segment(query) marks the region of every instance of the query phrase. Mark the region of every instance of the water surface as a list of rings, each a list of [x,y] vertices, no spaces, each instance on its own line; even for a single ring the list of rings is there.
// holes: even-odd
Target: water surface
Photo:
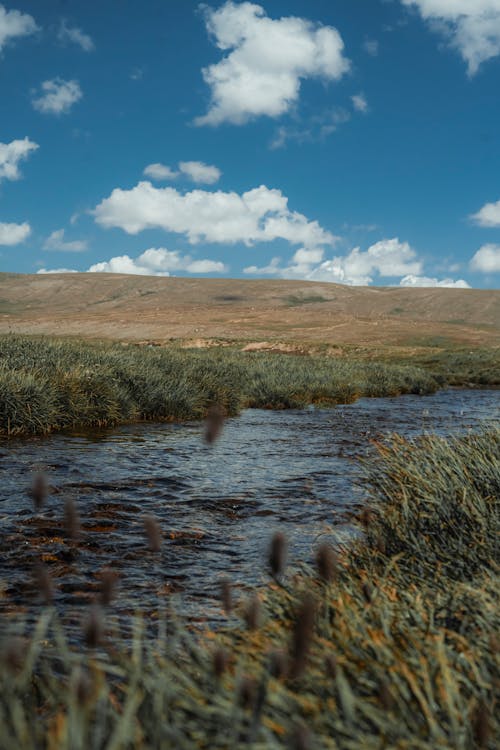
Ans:
[[[447,434],[476,428],[481,422],[499,422],[499,391],[490,390],[447,390],[431,396],[368,399],[326,410],[311,409],[276,412],[251,409],[227,421],[221,439],[213,446],[205,445],[200,423],[131,425],[95,434],[61,434],[46,438],[0,443],[0,531],[2,542],[0,581],[3,585],[0,607],[4,612],[36,611],[38,598],[32,572],[36,561],[44,559],[56,584],[55,604],[76,622],[84,606],[95,597],[102,569],[109,566],[120,575],[119,597],[113,611],[118,613],[142,608],[154,614],[161,602],[172,601],[193,619],[219,618],[218,583],[224,575],[243,587],[265,580],[264,558],[271,534],[279,528],[290,538],[290,560],[309,559],[319,538],[344,538],[350,534],[349,519],[365,493],[360,458],[374,450],[371,441],[395,432],[410,436],[430,431]],[[83,527],[77,545],[70,544],[64,532],[63,505],[69,497],[77,503]],[[45,471],[52,489],[43,512],[35,514],[29,492],[34,473]],[[144,513],[158,517],[165,536],[160,554],[149,552],[143,529]]]

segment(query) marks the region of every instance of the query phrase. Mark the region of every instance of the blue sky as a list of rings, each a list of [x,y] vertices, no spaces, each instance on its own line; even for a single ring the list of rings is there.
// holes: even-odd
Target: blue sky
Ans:
[[[148,274],[310,279],[355,284],[499,287],[500,271],[500,0],[266,0],[262,3],[173,0],[103,0],[98,5],[81,0],[4,0],[0,8],[0,271],[33,273],[66,269]]]

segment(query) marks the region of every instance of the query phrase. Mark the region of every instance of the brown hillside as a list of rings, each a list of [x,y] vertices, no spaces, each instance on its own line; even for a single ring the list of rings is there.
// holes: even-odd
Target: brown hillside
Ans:
[[[289,341],[366,346],[396,346],[409,347],[447,343],[474,345],[498,345],[500,341],[500,291],[425,288],[417,289],[369,287],[350,287],[336,284],[280,280],[248,280],[145,277],[105,274],[73,274],[39,275],[0,274],[0,332],[64,335],[137,341],[144,340],[163,342],[172,339],[220,339],[253,341]]]

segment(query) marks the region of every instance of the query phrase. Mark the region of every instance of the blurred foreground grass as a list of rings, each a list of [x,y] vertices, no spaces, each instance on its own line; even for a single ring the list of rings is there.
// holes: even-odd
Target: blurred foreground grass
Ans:
[[[46,608],[33,632],[18,622],[1,623],[9,632],[2,645],[0,680],[0,745],[3,750],[93,750],[223,748],[345,749],[460,750],[497,747],[500,671],[498,545],[500,482],[500,430],[451,439],[429,436],[410,443],[398,437],[378,448],[378,457],[367,466],[371,499],[357,520],[363,535],[341,550],[323,544],[315,551],[317,567],[286,576],[286,541],[280,534],[274,536],[268,562],[269,584],[232,609],[230,584],[222,587],[222,602],[228,613],[228,627],[195,635],[169,615],[152,635],[147,620],[138,614],[132,644],[112,624],[112,609],[105,591],[84,622],[85,647],[70,647],[53,610]],[[151,550],[158,549],[158,529],[149,529]]]
[[[500,355],[498,351],[454,352],[398,361],[380,356],[379,360],[353,354],[338,356],[245,352],[232,348],[192,350],[172,346],[164,348],[12,336],[0,337],[0,435],[19,435],[42,434],[61,429],[77,427],[102,427],[142,420],[166,420],[177,421],[203,418],[214,403],[223,408],[226,414],[233,415],[246,407],[282,409],[303,407],[308,404],[329,405],[351,402],[362,396],[393,396],[409,393],[433,393],[445,383],[491,385],[500,384]]]

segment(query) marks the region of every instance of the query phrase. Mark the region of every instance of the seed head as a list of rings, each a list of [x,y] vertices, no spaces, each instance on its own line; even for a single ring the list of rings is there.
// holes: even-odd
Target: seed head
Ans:
[[[379,685],[379,697],[383,707],[388,711],[389,711],[394,707],[395,701],[393,696],[390,690],[389,686],[385,680],[382,680]]]
[[[49,488],[46,476],[42,473],[37,473],[33,479],[31,490],[30,492],[36,512],[40,511],[46,502],[49,494]]]
[[[261,612],[261,603],[259,597],[255,594],[247,600],[243,613],[243,618],[249,630],[257,630],[260,624]]]
[[[257,692],[257,685],[255,679],[251,677],[245,676],[241,680],[238,687],[238,702],[241,707],[245,709],[250,709],[254,706]]]
[[[87,646],[93,649],[98,647],[102,643],[104,635],[104,630],[101,611],[95,604],[90,609],[84,622],[83,629],[84,639]]]
[[[302,675],[305,669],[313,637],[316,612],[316,604],[312,595],[307,593],[303,596],[298,609],[292,635],[291,647],[292,669],[292,675],[294,678]]]
[[[306,727],[302,726],[297,726],[293,731],[290,737],[289,746],[290,750],[311,750],[312,745],[312,741],[310,731]]]
[[[205,440],[208,444],[212,444],[219,438],[223,428],[225,417],[225,413],[223,407],[218,404],[213,404],[209,409],[207,415],[205,427]]]
[[[49,572],[46,566],[42,562],[35,567],[34,576],[36,585],[43,603],[48,606],[53,602],[54,592],[53,583]]]
[[[108,568],[103,570],[100,576],[100,584],[99,601],[102,606],[108,606],[111,604],[116,592],[118,574],[110,569]]]
[[[21,671],[24,663],[24,658],[27,650],[25,641],[21,638],[16,636],[11,638],[3,645],[2,652],[2,657],[1,662],[5,665],[6,669],[12,673],[17,673]]]
[[[221,677],[226,670],[228,665],[229,660],[227,652],[221,648],[217,648],[213,654],[213,665],[214,673],[217,679]]]
[[[473,731],[475,740],[479,748],[483,748],[487,747],[492,733],[490,713],[489,709],[485,701],[482,698],[476,708],[473,718]]]
[[[316,564],[319,576],[324,582],[329,583],[333,581],[336,577],[338,561],[337,556],[333,548],[328,543],[323,543],[318,548],[316,554]]]
[[[270,571],[273,578],[278,578],[283,575],[286,566],[287,550],[287,541],[285,535],[280,532],[276,532],[272,538],[268,557]]]
[[[373,592],[373,588],[371,584],[367,581],[366,580],[363,584],[362,589],[364,597],[367,603],[369,604],[372,602]]]
[[[221,587],[220,592],[222,605],[226,615],[230,615],[233,608],[232,591],[231,584],[228,579],[223,579],[221,582]]]
[[[144,526],[146,535],[151,552],[159,552],[161,548],[162,538],[160,525],[154,516],[149,515],[144,518]]]
[[[282,651],[272,651],[269,655],[269,672],[272,677],[279,680],[285,678],[288,672],[288,660],[286,654]]]

